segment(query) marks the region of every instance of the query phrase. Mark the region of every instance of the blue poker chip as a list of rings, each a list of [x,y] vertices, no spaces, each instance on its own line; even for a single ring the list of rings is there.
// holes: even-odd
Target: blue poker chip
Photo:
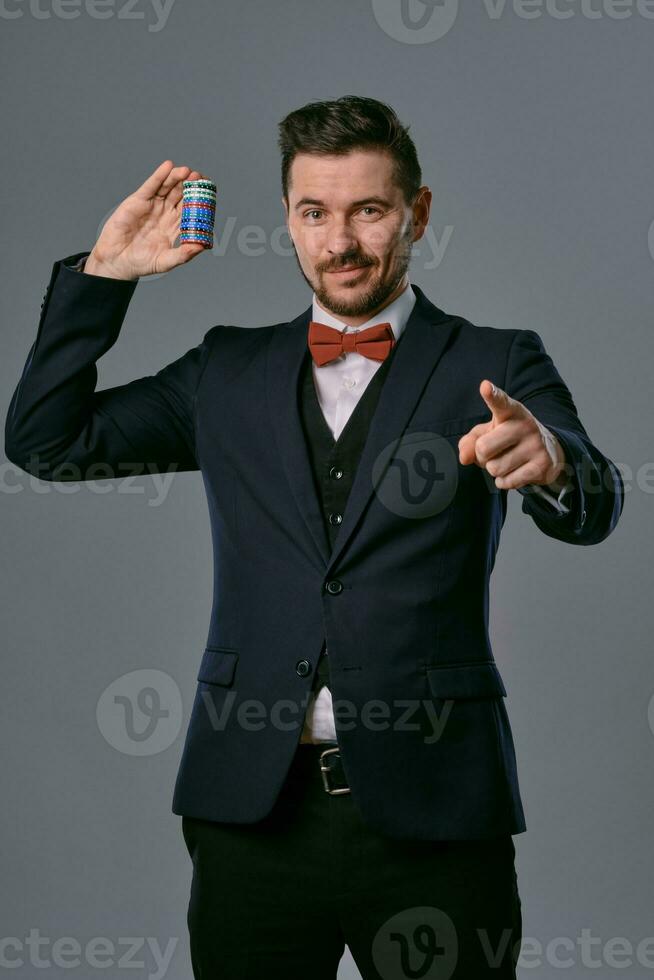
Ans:
[[[182,220],[180,223],[180,228],[184,230],[198,228],[206,231],[213,234],[214,227],[213,223],[198,221],[186,221]]]

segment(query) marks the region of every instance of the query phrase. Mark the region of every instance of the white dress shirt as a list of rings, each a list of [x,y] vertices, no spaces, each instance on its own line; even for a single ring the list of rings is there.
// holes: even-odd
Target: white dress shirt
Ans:
[[[319,367],[312,361],[313,378],[319,403],[334,438],[338,439],[359,399],[382,362],[374,360],[356,352],[345,352],[336,359]],[[345,332],[361,330],[381,322],[389,322],[394,336],[397,341],[405,327],[416,300],[416,296],[409,282],[403,292],[388,305],[359,327],[350,327],[320,306],[314,293],[313,300],[312,319]],[[336,742],[336,735],[331,693],[328,687],[323,685],[309,703],[301,736],[300,743]],[[561,501],[572,485],[569,481],[558,495],[543,486],[529,485],[530,489],[538,493],[558,510],[568,512],[569,508]]]

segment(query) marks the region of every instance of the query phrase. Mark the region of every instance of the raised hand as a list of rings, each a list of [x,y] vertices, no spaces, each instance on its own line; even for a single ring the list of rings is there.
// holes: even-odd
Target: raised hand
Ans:
[[[185,243],[176,248],[171,247],[179,231],[182,205],[182,182],[187,179],[199,179],[204,175],[186,166],[175,166],[171,160],[165,160],[138,189],[122,202],[107,221],[84,266],[84,272],[111,278],[133,280],[149,275],[166,272],[177,266],[185,263],[204,250],[204,245],[197,243]]]

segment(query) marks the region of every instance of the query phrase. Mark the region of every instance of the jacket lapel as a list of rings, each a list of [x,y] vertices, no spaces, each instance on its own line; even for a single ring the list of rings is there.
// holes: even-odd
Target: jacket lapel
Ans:
[[[372,476],[374,463],[385,446],[400,437],[421,397],[425,385],[443,353],[455,328],[455,321],[428,300],[420,288],[412,283],[417,299],[394,354],[370,426],[366,442],[357,469],[343,518],[331,551],[313,479],[310,461],[300,418],[299,394],[299,376],[308,341],[308,328],[312,311],[311,306],[287,326],[274,330],[268,350],[266,370],[266,389],[271,420],[289,485],[301,516],[309,531],[312,544],[312,556],[325,574],[334,565],[356,527],[375,488]],[[377,483],[384,477],[382,472],[376,475]]]

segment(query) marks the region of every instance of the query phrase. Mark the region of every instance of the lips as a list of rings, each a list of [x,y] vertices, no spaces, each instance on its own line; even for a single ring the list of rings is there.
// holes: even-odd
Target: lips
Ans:
[[[347,266],[337,269],[333,270],[329,270],[331,274],[338,274],[349,273],[359,271],[369,266]]]

